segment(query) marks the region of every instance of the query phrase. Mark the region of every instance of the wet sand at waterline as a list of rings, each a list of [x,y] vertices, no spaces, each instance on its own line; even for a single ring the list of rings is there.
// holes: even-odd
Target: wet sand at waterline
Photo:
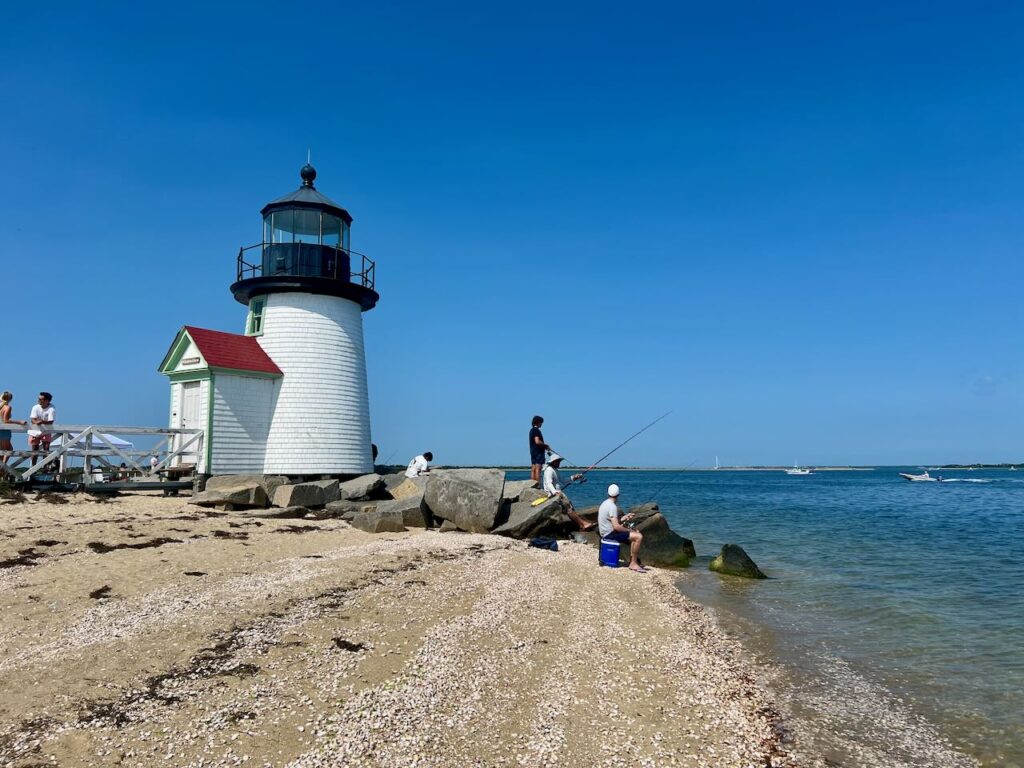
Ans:
[[[96,503],[78,495],[63,504],[43,501],[0,505],[0,602],[4,618],[0,637],[0,765],[59,765],[458,766],[539,765],[756,766],[788,764],[778,746],[779,724],[737,645],[721,635],[709,613],[676,592],[668,571],[641,575],[597,567],[593,548],[567,543],[557,554],[498,537],[425,531],[372,536],[341,521],[253,519],[241,513],[206,513],[179,499],[140,495]]]

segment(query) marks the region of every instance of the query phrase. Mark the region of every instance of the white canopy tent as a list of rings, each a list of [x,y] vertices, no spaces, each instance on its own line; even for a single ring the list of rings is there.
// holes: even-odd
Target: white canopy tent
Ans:
[[[78,456],[84,456],[87,452],[90,456],[107,455],[117,455],[116,451],[112,450],[111,446],[122,452],[132,451],[134,444],[106,433],[97,433],[74,445],[67,451],[67,455]],[[56,448],[76,439],[80,433],[71,433],[61,436],[52,442],[52,446]],[[91,438],[91,446],[87,448],[85,442]]]

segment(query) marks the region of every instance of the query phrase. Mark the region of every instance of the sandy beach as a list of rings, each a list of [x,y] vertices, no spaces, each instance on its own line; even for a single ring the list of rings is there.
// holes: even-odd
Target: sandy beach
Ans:
[[[642,575],[597,567],[593,548],[567,543],[557,554],[496,536],[423,532],[369,536],[337,520],[284,520],[196,510],[181,499],[139,495],[99,502],[72,495],[69,502],[33,501],[0,505],[0,595],[5,619],[0,635],[0,764],[8,766],[65,765],[284,766],[528,766],[533,765],[756,766],[792,764],[778,744],[781,726],[738,645],[721,634],[709,612],[679,595],[667,570]]]

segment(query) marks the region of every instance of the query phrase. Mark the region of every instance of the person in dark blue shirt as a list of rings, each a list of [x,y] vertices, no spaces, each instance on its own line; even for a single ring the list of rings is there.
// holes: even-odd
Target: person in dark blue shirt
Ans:
[[[545,463],[545,451],[550,450],[550,446],[545,443],[540,427],[543,425],[544,419],[539,415],[532,418],[532,426],[529,433],[529,440],[531,471],[531,480],[539,482],[541,479],[542,468]]]

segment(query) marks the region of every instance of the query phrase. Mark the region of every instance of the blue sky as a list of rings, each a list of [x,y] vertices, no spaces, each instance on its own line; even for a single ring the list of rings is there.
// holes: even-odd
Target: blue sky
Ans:
[[[52,390],[63,423],[163,424],[168,386],[155,368],[182,324],[242,332],[245,312],[228,294],[238,247],[260,240],[259,207],[299,185],[297,172],[311,146],[320,189],[354,214],[352,246],[376,259],[381,302],[365,319],[374,439],[397,462],[427,448],[446,463],[525,462],[529,416],[544,414],[548,441],[575,461],[588,463],[665,410],[674,414],[616,455],[615,462],[650,465],[777,463],[1024,461],[1024,368],[1021,297],[1024,280],[1024,66],[1019,49],[1024,7],[1012,3],[851,5],[826,3],[604,4],[304,4],[182,4],[172,6],[52,4],[7,10],[0,54],[0,134],[3,315],[0,387],[14,390],[19,415],[42,388]]]

